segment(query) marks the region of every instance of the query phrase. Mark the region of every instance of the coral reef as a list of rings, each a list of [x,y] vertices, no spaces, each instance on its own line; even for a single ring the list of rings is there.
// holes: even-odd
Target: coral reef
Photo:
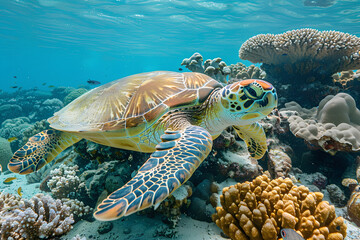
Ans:
[[[347,204],[347,208],[348,214],[351,219],[355,223],[360,227],[360,185],[357,185],[353,191]]]
[[[254,65],[247,67],[242,63],[231,64],[230,66],[227,66],[225,62],[219,57],[214,59],[207,59],[203,64],[203,59],[202,55],[198,53],[194,53],[190,58],[186,58],[182,61],[181,65],[185,65],[186,67],[193,72],[198,72],[203,73],[217,80],[222,83],[232,83],[241,80],[253,78],[254,79],[263,79],[266,77],[266,73],[258,67]]]
[[[186,58],[182,61],[181,65],[183,65],[187,68],[193,72],[198,72],[203,73],[217,80],[222,83],[227,83],[227,76],[229,75],[231,71],[230,69],[222,59],[218,57],[212,60],[208,58],[203,64],[203,57],[198,53],[194,53],[190,58]]]
[[[6,139],[0,137],[0,164],[2,168],[3,171],[7,169],[7,165],[13,154],[11,149],[10,144]]]
[[[6,138],[6,139],[14,137],[18,138],[10,143],[11,147],[14,151],[18,149],[18,148],[23,145],[19,145],[22,144],[21,138],[22,139],[24,135],[24,132],[32,126],[28,117],[17,117],[19,118],[8,119],[4,121],[1,125],[0,132],[0,137]]]
[[[282,83],[290,83],[296,85],[302,84],[304,82],[320,81],[326,83],[331,79],[331,75],[337,72],[356,69],[360,68],[360,57],[358,53],[360,49],[360,38],[349,34],[336,31],[321,31],[306,28],[289,31],[281,34],[261,34],[248,39],[241,47],[239,51],[239,56],[241,59],[248,60],[254,63],[263,63],[262,68],[269,75],[281,80]]]
[[[294,229],[306,239],[345,239],[347,226],[346,226],[342,217],[336,217],[335,208],[327,202],[322,200],[324,194],[317,192],[311,192],[304,186],[296,187],[289,178],[278,178],[271,181],[267,176],[261,175],[251,182],[239,183],[233,186],[224,188],[220,200],[222,207],[216,207],[217,213],[213,215],[213,221],[232,239],[258,239],[271,240],[276,239],[281,228],[290,228]]]
[[[360,85],[360,70],[358,70],[355,72],[350,70],[348,71],[343,71],[339,73],[336,73],[332,75],[333,81],[335,84],[336,85],[341,87],[344,89],[348,89],[354,87],[359,87]]]
[[[256,65],[251,65],[248,67],[242,63],[238,63],[234,64],[231,64],[229,67],[231,72],[229,78],[228,83],[232,83],[236,81],[248,79],[265,79],[266,75],[266,73],[258,67],[254,66]]]
[[[20,106],[16,104],[2,104],[0,107],[0,122],[2,122],[7,119],[20,117],[21,116],[23,115],[23,108]]]
[[[29,116],[30,119],[34,119],[38,120],[42,119],[46,119],[50,117],[56,112],[60,110],[64,105],[62,101],[56,98],[51,98],[53,99],[47,99],[40,103],[34,105],[33,108],[33,112],[30,113]]]
[[[70,208],[70,211],[73,215],[75,222],[79,221],[81,219],[85,219],[91,217],[92,217],[92,213],[93,209],[91,207],[87,206],[82,202],[76,199],[68,199],[64,198],[60,200],[62,201],[62,203]]]
[[[72,225],[74,221],[69,207],[65,205],[59,200],[54,200],[49,196],[38,194],[33,197],[29,200],[23,199],[19,197],[8,194],[0,193],[0,227],[1,239],[13,239],[26,240],[52,238],[65,234],[72,229]]]
[[[74,100],[88,91],[87,89],[83,88],[78,88],[80,89],[75,89],[68,93],[66,97],[64,99],[64,105],[66,105],[73,101]]]
[[[320,103],[314,119],[304,119],[299,116],[292,116],[288,119],[290,123],[290,131],[297,137],[303,138],[306,141],[313,146],[318,147],[327,152],[333,155],[339,151],[355,152],[360,150],[360,111],[356,107],[355,100],[349,95],[345,93],[340,93],[335,96],[331,95],[324,98]]]
[[[47,181],[47,185],[51,192],[54,197],[59,199],[61,198],[65,198],[71,196],[71,194],[74,198],[79,191],[79,189],[84,188],[84,183],[81,182],[79,177],[77,175],[78,167],[77,165],[73,166],[67,166],[63,164],[60,165],[60,166],[52,170],[51,170],[49,175],[50,177]]]
[[[292,165],[291,159],[288,154],[287,154],[283,151],[280,149],[270,149],[268,153],[268,169],[272,177],[273,178],[284,177],[288,177],[288,174],[291,169]]]

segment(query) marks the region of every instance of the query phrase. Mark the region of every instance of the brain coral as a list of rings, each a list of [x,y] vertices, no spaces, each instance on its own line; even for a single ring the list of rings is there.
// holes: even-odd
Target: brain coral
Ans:
[[[331,75],[337,72],[348,70],[352,70],[360,68],[360,57],[358,52],[360,49],[360,38],[349,34],[336,31],[321,31],[306,28],[289,31],[281,34],[260,34],[249,39],[240,47],[239,55],[241,59],[248,60],[254,63],[263,63],[262,68],[266,73],[283,81],[291,80],[293,85],[305,81],[310,82],[315,80],[322,81],[331,81]]]
[[[320,103],[315,118],[305,119],[299,116],[291,116],[288,120],[290,124],[290,131],[296,136],[304,139],[313,145],[321,147],[325,151],[334,154],[338,151],[360,151],[360,111],[357,109],[355,101],[351,96],[345,93],[340,93],[334,96],[330,95],[324,98]]]
[[[224,188],[220,200],[222,207],[215,208],[217,212],[212,216],[213,220],[231,239],[242,240],[250,239],[253,240],[272,240],[277,239],[281,228],[290,228],[294,229],[306,239],[345,239],[347,226],[346,226],[342,217],[336,217],[335,208],[327,202],[322,200],[323,194],[319,192],[309,192],[309,189],[304,186],[296,187],[289,178],[278,178],[270,181],[266,174],[258,177],[251,182],[237,183],[236,185]]]

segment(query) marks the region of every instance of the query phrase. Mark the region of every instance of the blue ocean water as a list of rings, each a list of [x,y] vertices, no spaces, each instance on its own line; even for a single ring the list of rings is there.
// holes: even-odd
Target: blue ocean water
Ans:
[[[78,86],[86,83],[89,78],[104,83],[124,76],[145,71],[162,70],[177,71],[183,58],[189,57],[195,52],[200,52],[205,59],[219,57],[229,64],[239,62],[238,49],[248,38],[261,33],[281,33],[288,30],[307,27],[323,30],[335,30],[360,35],[360,0],[323,0],[313,1],[291,0],[245,1],[161,0],[88,0],[1,0],[0,5],[0,68],[1,89],[12,91],[10,87],[16,85],[25,88],[37,87],[46,89],[42,84],[61,86]]]

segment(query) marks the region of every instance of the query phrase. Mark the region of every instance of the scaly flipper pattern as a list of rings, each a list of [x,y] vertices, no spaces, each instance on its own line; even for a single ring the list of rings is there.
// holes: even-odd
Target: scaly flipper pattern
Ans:
[[[250,154],[250,156],[256,159],[260,159],[263,157],[267,150],[266,136],[263,128],[258,122],[248,125],[237,126],[233,126],[240,138],[241,138],[246,142],[248,150]]]
[[[196,169],[207,156],[211,150],[212,146],[212,137],[205,129],[197,126],[188,125],[185,128],[178,131],[173,131],[167,130],[161,137],[162,141],[156,146],[156,150],[138,171],[137,175],[121,188],[117,190],[110,195],[98,206],[97,210],[94,214],[94,217],[99,220],[108,221],[117,219],[123,216],[126,216],[154,205],[158,205],[180,186],[187,181]]]
[[[8,165],[9,170],[15,173],[24,174],[28,174],[37,171],[45,165],[53,160],[57,155],[68,147],[81,140],[82,139],[70,133],[62,132],[52,129],[48,129],[50,130],[45,130],[31,137],[25,145],[21,148],[15,152]]]

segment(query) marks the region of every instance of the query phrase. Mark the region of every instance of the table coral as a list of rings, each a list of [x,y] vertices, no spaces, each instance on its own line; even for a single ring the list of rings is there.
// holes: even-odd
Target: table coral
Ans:
[[[314,118],[304,119],[299,116],[292,116],[288,119],[290,123],[290,131],[297,137],[302,138],[312,145],[316,146],[333,155],[338,151],[342,151],[353,152],[360,151],[360,111],[356,107],[355,100],[349,95],[345,93],[340,93],[335,96],[330,95],[324,98],[320,103]]]
[[[212,217],[214,222],[232,239],[240,240],[253,239],[259,239],[270,240],[277,239],[281,228],[290,228],[294,229],[306,239],[345,239],[347,226],[346,226],[342,217],[336,217],[335,208],[326,201],[322,201],[323,194],[319,192],[311,192],[304,186],[295,186],[289,178],[278,178],[271,181],[265,174],[258,177],[251,182],[237,183],[236,185],[224,188],[220,200],[222,207],[216,207],[216,212]]]
[[[0,193],[0,227],[1,239],[8,239],[27,240],[51,238],[65,234],[72,229],[72,225],[74,221],[69,207],[65,205],[59,200],[55,200],[48,196],[40,194],[35,195],[32,199],[28,200],[9,194]]]
[[[239,51],[239,57],[244,60],[248,60],[254,63],[263,63],[262,68],[268,74],[279,79],[284,83],[291,79],[291,84],[297,85],[302,82],[322,81],[326,82],[331,79],[331,75],[337,72],[356,69],[360,68],[360,59],[358,51],[360,50],[360,38],[346,33],[335,31],[319,31],[315,29],[304,28],[290,31],[280,34],[261,34],[248,39],[241,47]]]

